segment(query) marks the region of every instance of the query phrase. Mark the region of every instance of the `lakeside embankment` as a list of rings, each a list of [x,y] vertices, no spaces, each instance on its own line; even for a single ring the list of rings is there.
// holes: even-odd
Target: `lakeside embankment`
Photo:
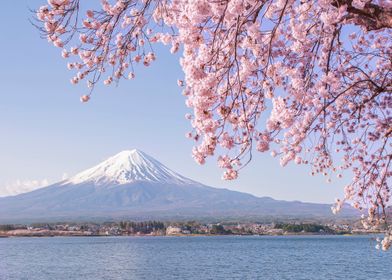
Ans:
[[[293,222],[294,223],[270,223],[266,224],[260,223],[226,223],[205,224],[193,221],[187,222],[170,222],[148,221],[144,222],[122,221],[120,222],[108,222],[99,224],[95,223],[65,223],[18,225],[0,225],[0,237],[37,237],[72,236],[80,237],[83,236],[187,236],[232,235],[267,235],[271,236],[280,235],[347,235],[376,233],[380,232],[366,230],[357,224],[324,224]]]

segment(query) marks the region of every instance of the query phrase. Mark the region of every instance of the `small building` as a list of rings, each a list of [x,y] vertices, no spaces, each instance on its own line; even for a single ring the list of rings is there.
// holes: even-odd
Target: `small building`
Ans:
[[[182,233],[182,229],[179,227],[172,226],[168,226],[166,230],[166,235],[173,235],[180,234]]]

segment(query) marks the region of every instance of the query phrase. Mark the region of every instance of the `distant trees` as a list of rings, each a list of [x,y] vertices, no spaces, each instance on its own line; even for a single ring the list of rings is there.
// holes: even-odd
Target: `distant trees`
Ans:
[[[35,228],[40,228],[44,229],[53,230],[54,228],[54,224],[44,223],[32,223],[31,226]]]
[[[221,235],[230,234],[231,232],[230,230],[226,230],[223,226],[224,225],[218,225],[214,224],[214,226],[213,224],[210,230],[210,234],[217,234]]]
[[[321,232],[328,233],[334,233],[334,231],[330,228],[326,226],[315,224],[276,224],[275,227],[277,229],[283,229],[283,231],[288,232],[298,233],[300,232],[317,233]]]
[[[0,231],[8,231],[17,229],[24,228],[22,229],[26,228],[25,226],[19,227],[15,225],[9,224],[5,224],[7,225],[0,225]]]
[[[128,232],[131,234],[141,233],[142,234],[149,234],[158,230],[164,230],[166,225],[162,222],[156,221],[145,221],[141,222],[125,221],[120,221],[119,224],[120,229]]]

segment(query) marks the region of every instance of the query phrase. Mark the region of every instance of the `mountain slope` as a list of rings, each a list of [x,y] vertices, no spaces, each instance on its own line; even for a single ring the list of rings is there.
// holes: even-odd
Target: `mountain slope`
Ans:
[[[332,217],[329,205],[321,204],[280,201],[269,198],[260,198],[249,194],[222,189],[212,188],[186,178],[171,170],[151,157],[138,150],[122,152],[108,159],[94,167],[80,173],[69,179],[38,190],[12,197],[0,198],[0,222],[10,222],[26,220],[48,220],[106,218],[173,218],[180,217],[184,218],[211,217],[265,217],[269,216],[282,217]]]

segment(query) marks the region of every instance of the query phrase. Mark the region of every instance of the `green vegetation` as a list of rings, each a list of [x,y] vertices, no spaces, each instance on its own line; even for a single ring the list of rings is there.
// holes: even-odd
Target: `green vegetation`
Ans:
[[[281,229],[285,231],[286,232],[301,233],[299,232],[316,233],[334,233],[334,231],[330,228],[326,226],[317,224],[285,224],[281,223],[283,224],[276,224],[274,228],[277,229]]]
[[[19,229],[25,229],[28,227],[24,225],[18,225],[6,224],[4,225],[0,225],[0,231],[7,231]]]
[[[231,231],[230,230],[226,230],[222,225],[218,225],[214,224],[210,230],[210,234],[216,234],[220,235],[231,234]]]
[[[120,228],[120,229],[131,234],[139,233],[144,234],[149,234],[153,232],[155,232],[159,230],[165,230],[165,226],[163,222],[155,221],[138,222],[128,221],[122,221],[118,224]]]

